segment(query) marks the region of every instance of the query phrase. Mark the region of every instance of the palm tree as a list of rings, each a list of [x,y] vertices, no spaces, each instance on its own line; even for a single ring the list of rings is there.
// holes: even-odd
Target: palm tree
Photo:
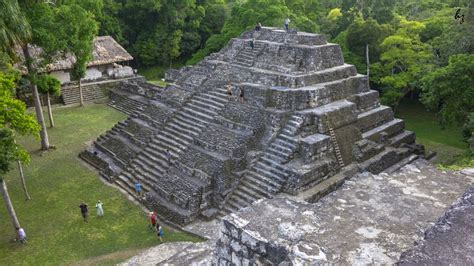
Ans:
[[[16,46],[24,44],[30,38],[31,34],[30,26],[20,10],[17,0],[2,0],[0,3],[0,48],[1,50],[10,54],[14,54]]]

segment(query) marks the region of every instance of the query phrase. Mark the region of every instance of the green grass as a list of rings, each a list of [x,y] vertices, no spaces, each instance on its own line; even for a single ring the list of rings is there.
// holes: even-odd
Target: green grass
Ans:
[[[53,265],[73,263],[100,256],[105,258],[96,260],[103,264],[109,264],[130,256],[133,251],[160,244],[155,234],[147,228],[148,220],[144,212],[116,189],[106,185],[98,178],[98,174],[87,166],[77,157],[78,153],[86,147],[86,142],[94,140],[98,135],[109,129],[118,121],[124,119],[124,115],[104,105],[89,105],[83,108],[75,107],[55,109],[56,127],[48,131],[51,143],[58,149],[43,153],[39,151],[39,140],[32,138],[25,138],[19,141],[31,152],[31,163],[24,167],[28,188],[33,199],[26,202],[21,188],[17,169],[11,171],[6,177],[9,191],[19,219],[28,236],[29,242],[25,247],[11,241],[15,235],[3,204],[0,208],[0,265]],[[165,241],[199,241],[200,239],[185,233],[165,228]],[[84,200],[90,207],[90,220],[87,224],[82,221],[78,205]],[[102,219],[95,216],[95,202],[100,199],[104,202],[105,215]],[[119,254],[115,256],[103,256],[110,253]]]
[[[421,103],[407,100],[403,100],[398,108],[396,116],[405,120],[407,130],[414,131],[416,134],[417,142],[425,146],[426,151],[433,151],[437,152],[437,156],[434,162],[439,164],[444,167],[466,167],[470,165],[474,165],[473,159],[467,156],[468,150],[467,144],[463,141],[461,127],[457,126],[449,126],[442,128],[439,123],[435,114],[427,111]]]
[[[170,69],[168,65],[156,65],[158,66],[154,66],[142,67],[138,68],[138,74],[143,76],[148,80],[158,80],[160,81],[165,76],[165,72]],[[182,62],[177,61],[172,64],[172,68],[176,69],[181,67],[185,64]]]

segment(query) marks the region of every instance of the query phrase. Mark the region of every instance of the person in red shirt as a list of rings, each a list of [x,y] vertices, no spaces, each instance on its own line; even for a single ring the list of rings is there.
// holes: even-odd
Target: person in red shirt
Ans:
[[[157,217],[155,213],[152,211],[148,214],[150,214],[150,219],[151,227],[153,230],[156,226],[157,221]]]

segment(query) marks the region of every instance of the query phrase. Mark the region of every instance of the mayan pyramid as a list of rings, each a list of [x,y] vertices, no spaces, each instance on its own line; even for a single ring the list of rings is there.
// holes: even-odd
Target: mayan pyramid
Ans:
[[[404,121],[395,118],[391,107],[380,105],[378,92],[370,89],[367,76],[358,74],[354,65],[345,64],[340,48],[337,44],[327,43],[323,35],[295,32],[287,32],[273,28],[264,28],[258,32],[247,32],[231,40],[226,47],[195,65],[167,72],[168,86],[159,88],[139,79],[122,83],[110,92],[110,105],[130,115],[101,136],[79,156],[99,170],[101,175],[135,197],[134,182],[140,181],[146,193],[145,197],[136,197],[168,222],[184,225],[198,218],[215,218],[238,210],[261,198],[270,198],[281,192],[296,194],[311,188],[348,167],[377,173],[406,158],[417,150],[414,133],[404,130]],[[235,94],[229,99],[225,87],[230,81]],[[244,91],[244,103],[240,102],[237,93]],[[248,43],[255,37],[253,50]],[[165,151],[170,150],[171,158],[169,162]]]

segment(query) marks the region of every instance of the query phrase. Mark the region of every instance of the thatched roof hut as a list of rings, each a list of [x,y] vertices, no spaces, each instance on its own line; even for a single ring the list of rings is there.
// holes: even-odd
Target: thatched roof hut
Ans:
[[[110,36],[99,36],[94,39],[93,44],[92,60],[86,64],[88,67],[108,64],[120,62],[129,61],[134,58],[119,44]],[[69,53],[56,56],[51,63],[46,66],[46,72],[58,71],[63,70],[68,70],[72,69],[73,65],[76,61],[76,59],[72,54]],[[39,47],[29,46],[30,53],[34,58],[38,58],[43,50]],[[22,50],[18,48],[18,55],[20,56],[21,62],[24,62],[24,56]]]

